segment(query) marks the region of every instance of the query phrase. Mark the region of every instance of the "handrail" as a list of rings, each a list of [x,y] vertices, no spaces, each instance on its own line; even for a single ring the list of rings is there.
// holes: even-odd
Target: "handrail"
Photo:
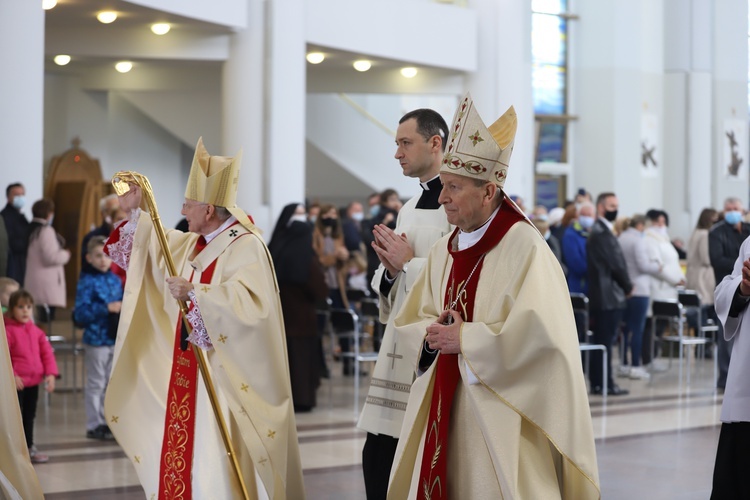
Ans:
[[[347,95],[343,93],[339,93],[338,96],[346,103],[367,119],[369,121],[379,128],[395,138],[396,132],[392,130],[366,110],[366,109],[357,103]]]

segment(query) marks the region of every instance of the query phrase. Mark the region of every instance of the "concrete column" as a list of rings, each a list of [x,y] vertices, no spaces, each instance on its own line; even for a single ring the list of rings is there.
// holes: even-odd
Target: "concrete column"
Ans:
[[[5,187],[11,182],[22,182],[26,187],[27,208],[23,210],[30,219],[30,206],[36,200],[40,199],[43,193],[43,124],[44,76],[44,13],[40,1],[18,0],[3,0],[0,4],[0,18],[4,27],[0,32],[0,45],[4,50],[0,51],[0,67],[5,68],[0,99],[0,150],[4,152],[5,158],[0,173],[0,205],[5,205]]]
[[[229,60],[225,63],[223,77],[223,154],[231,155],[242,146],[244,151],[238,198],[238,203],[253,216],[258,226],[269,236],[283,205],[293,201],[304,202],[305,170],[305,21],[304,0],[249,0],[247,29],[234,35],[231,43]]]
[[[533,204],[534,178],[534,116],[531,87],[531,4],[530,0],[474,0],[471,5],[476,10],[479,21],[478,38],[478,67],[476,72],[467,76],[466,89],[471,92],[484,121],[490,126],[511,104],[515,108],[518,118],[518,130],[505,189],[510,194],[519,194],[530,208]]]

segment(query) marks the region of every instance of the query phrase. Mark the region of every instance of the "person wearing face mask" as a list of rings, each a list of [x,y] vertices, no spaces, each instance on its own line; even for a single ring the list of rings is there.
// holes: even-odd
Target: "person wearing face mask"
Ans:
[[[613,232],[613,223],[617,217],[619,203],[615,193],[606,192],[599,195],[596,202],[597,218],[591,228],[587,244],[587,254],[590,308],[593,336],[592,343],[605,345],[608,352],[612,353],[612,345],[627,305],[626,298],[631,294],[633,287],[622,250]],[[593,394],[602,394],[603,377],[600,351],[593,351],[591,355],[589,376]],[[625,395],[630,392],[616,385],[612,376],[611,363],[611,356],[608,356],[608,385],[607,393],[612,396]]]
[[[24,281],[26,290],[34,296],[37,306],[45,305],[49,306],[49,320],[54,319],[56,307],[65,307],[67,294],[64,267],[70,259],[70,251],[64,248],[65,242],[51,225],[54,217],[54,202],[50,199],[44,198],[34,203],[32,207],[32,213],[33,217],[28,238],[27,264]]]
[[[320,349],[320,341],[316,325],[316,304],[327,297],[328,291],[320,264],[312,246],[312,229],[307,222],[304,204],[293,203],[284,207],[273,231],[268,247],[272,257],[279,287],[279,291],[285,327],[293,403],[296,412],[307,412],[316,406],[316,392],[319,385],[323,366],[313,354]]]
[[[346,206],[345,216],[342,220],[342,227],[345,245],[350,252],[358,252],[362,253],[362,246],[363,242],[362,233],[362,226],[364,218],[364,210],[362,204],[356,201],[352,201]]]
[[[7,269],[0,270],[7,276],[16,280],[22,287],[26,268],[26,257],[28,245],[29,222],[21,211],[25,204],[25,187],[20,183],[12,183],[6,189],[7,204],[0,213],[3,219],[8,238],[9,246],[7,265]]]
[[[587,259],[586,244],[590,230],[594,222],[594,214],[595,210],[593,204],[584,201],[579,206],[576,219],[569,225],[565,232],[561,243],[563,259],[568,270],[566,278],[570,292],[588,294],[587,267]]]
[[[116,194],[113,193],[100,199],[99,206],[102,221],[101,225],[93,229],[83,237],[81,248],[81,271],[85,273],[96,274],[95,268],[88,262],[86,258],[88,243],[93,236],[103,236],[108,238],[114,226],[111,215],[113,211],[119,208],[119,202]]]
[[[741,199],[734,197],[729,197],[724,202],[724,218],[712,226],[708,235],[710,261],[714,271],[715,280],[718,286],[726,276],[731,274],[742,243],[750,234],[750,224],[743,221],[744,208]],[[719,323],[720,329],[717,336],[717,343],[719,375],[717,381],[717,388],[721,390],[725,388],[733,341],[725,340],[721,323]]]

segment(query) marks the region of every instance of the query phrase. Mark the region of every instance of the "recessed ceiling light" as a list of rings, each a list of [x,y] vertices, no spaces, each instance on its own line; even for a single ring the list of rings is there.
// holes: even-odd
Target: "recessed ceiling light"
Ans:
[[[412,78],[416,76],[418,72],[418,69],[414,67],[405,67],[400,70],[400,71],[402,75],[406,78]]]
[[[311,52],[307,54],[306,58],[309,63],[314,64],[318,64],[324,61],[325,59],[325,54],[321,52]]]
[[[117,18],[118,14],[114,11],[102,11],[97,14],[97,18],[100,22],[104,24],[108,24],[114,22]]]
[[[56,55],[53,60],[58,65],[63,66],[68,64],[71,60],[71,56],[69,55]]]
[[[132,62],[128,61],[121,61],[115,64],[115,68],[118,72],[122,73],[126,73],[130,71],[131,70],[133,65]]]
[[[42,0],[42,6],[44,10],[49,10],[53,8],[57,5],[57,0]]]
[[[358,71],[363,72],[368,71],[371,67],[372,63],[368,60],[358,60],[353,63],[353,65],[354,69]]]
[[[154,34],[159,35],[163,35],[169,32],[171,28],[171,25],[167,23],[155,23],[151,25],[151,30]]]

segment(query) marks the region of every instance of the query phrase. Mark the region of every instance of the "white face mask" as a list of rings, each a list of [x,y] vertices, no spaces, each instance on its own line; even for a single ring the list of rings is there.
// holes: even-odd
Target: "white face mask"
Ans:
[[[304,214],[294,214],[290,217],[289,224],[290,225],[294,222],[298,222],[307,223],[307,216]]]
[[[356,212],[351,215],[351,218],[356,221],[360,221],[364,220],[364,213],[362,212]]]

